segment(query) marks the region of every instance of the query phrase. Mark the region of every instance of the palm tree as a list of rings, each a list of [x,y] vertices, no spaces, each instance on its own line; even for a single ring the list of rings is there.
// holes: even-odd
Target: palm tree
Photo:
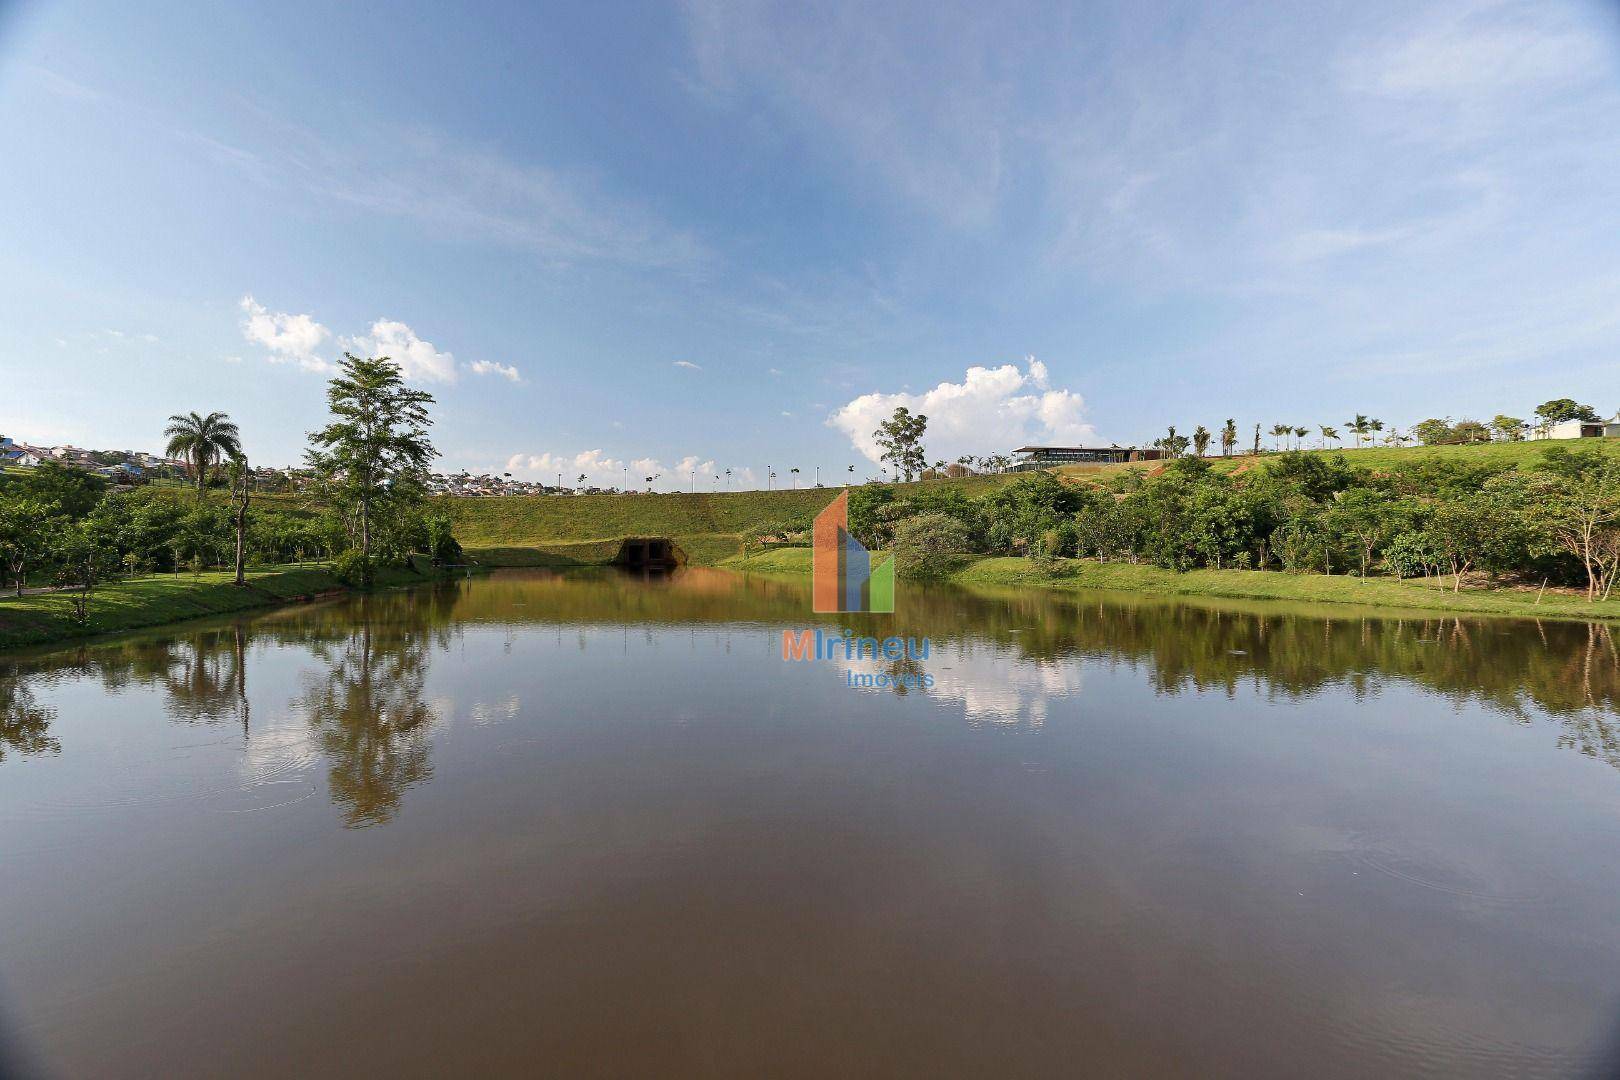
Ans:
[[[1355,446],[1359,449],[1362,437],[1366,435],[1372,430],[1371,423],[1368,417],[1362,414],[1356,414],[1353,420],[1346,422],[1346,426],[1352,431],[1356,438]]]
[[[1213,435],[1201,424],[1196,427],[1192,439],[1196,455],[1200,458],[1204,457],[1211,439]]]
[[[1190,441],[1186,436],[1178,436],[1175,425],[1169,425],[1167,436],[1159,440],[1157,444],[1163,447],[1166,457],[1179,457],[1184,453]]]
[[[1270,432],[1274,437],[1280,439],[1282,437],[1292,433],[1292,426],[1283,424],[1274,424]],[[1282,448],[1279,440],[1278,449]]]
[[[797,467],[790,468],[790,473],[793,477],[792,484],[793,488],[796,489],[796,479],[801,470]]]
[[[1308,434],[1309,428],[1304,426],[1296,426],[1293,430],[1296,437],[1296,450],[1301,446],[1301,440]]]
[[[1410,437],[1402,432],[1397,428],[1391,427],[1386,437],[1386,444],[1398,447],[1409,441]]]
[[[1340,437],[1336,427],[1328,426],[1320,426],[1320,430],[1322,438],[1322,447],[1324,450],[1327,440],[1339,441]]]
[[[223,412],[212,412],[206,416],[192,413],[172,415],[164,434],[168,440],[165,451],[167,456],[184,458],[194,470],[199,498],[203,496],[208,469],[221,460],[242,455],[238,426]]]
[[[1221,433],[1221,440],[1223,457],[1230,457],[1237,441],[1237,432],[1234,419],[1229,418],[1225,423]]]
[[[1370,419],[1369,426],[1373,437],[1370,441],[1376,442],[1376,433],[1384,431],[1384,425],[1382,421],[1377,419]]]

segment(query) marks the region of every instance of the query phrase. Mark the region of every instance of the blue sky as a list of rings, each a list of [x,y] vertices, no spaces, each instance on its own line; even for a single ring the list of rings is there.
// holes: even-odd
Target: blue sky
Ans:
[[[1620,16],[1614,3],[910,5],[421,5],[0,3],[0,432],[33,441],[153,450],[168,412],[222,408],[239,420],[256,461],[292,464],[323,413],[322,372],[344,349],[391,352],[438,400],[440,467],[612,480],[661,471],[663,488],[733,468],[740,482],[763,481],[765,465],[868,474],[874,420],[902,401],[934,416],[931,456],[994,453],[1026,440],[1144,442],[1173,424],[1338,423],[1359,410],[1403,427],[1424,417],[1518,415],[1557,395],[1620,409]]]

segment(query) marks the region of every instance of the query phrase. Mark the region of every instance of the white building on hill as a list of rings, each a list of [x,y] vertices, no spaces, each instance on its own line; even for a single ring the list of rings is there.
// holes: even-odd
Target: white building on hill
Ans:
[[[1535,439],[1565,439],[1607,437],[1620,437],[1620,411],[1614,417],[1595,423],[1573,420],[1550,425],[1538,425],[1532,428],[1531,436]]]

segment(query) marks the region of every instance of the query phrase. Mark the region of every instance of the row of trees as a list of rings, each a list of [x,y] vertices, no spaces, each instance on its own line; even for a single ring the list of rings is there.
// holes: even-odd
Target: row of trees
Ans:
[[[1544,435],[1556,424],[1574,420],[1586,423],[1598,423],[1600,418],[1592,407],[1567,398],[1550,400],[1535,409],[1535,422],[1500,413],[1488,423],[1472,419],[1430,418],[1414,424],[1406,433],[1393,426],[1387,427],[1382,420],[1359,413],[1343,423],[1344,432],[1334,425],[1273,424],[1269,430],[1275,451],[1304,448],[1315,438],[1318,448],[1341,444],[1346,437],[1353,438],[1355,447],[1376,444],[1381,435],[1385,444],[1398,447],[1410,443],[1440,445],[1523,440],[1535,431]],[[1173,457],[1185,456],[1190,451],[1195,457],[1206,457],[1218,434],[1199,424],[1190,436],[1179,434],[1175,425],[1150,445]],[[1240,438],[1235,420],[1228,418],[1218,432],[1221,457],[1232,457]],[[1252,453],[1259,454],[1262,449],[1262,424],[1253,425]]]
[[[1040,471],[973,500],[952,486],[899,494],[891,487],[864,487],[850,493],[851,530],[870,546],[895,549],[901,573],[921,577],[942,571],[958,553],[1027,554],[1049,565],[1063,556],[1149,563],[1181,571],[1200,567],[1424,577],[1458,590],[1470,575],[1581,586],[1590,600],[1609,596],[1620,573],[1620,462],[1598,451],[1547,450],[1533,468],[1430,459],[1379,472],[1352,467],[1345,458],[1283,451],[1268,468],[1237,475],[1220,472],[1199,458],[1181,458],[1155,477],[1132,468],[1102,485],[1077,485]]]
[[[238,585],[244,585],[247,562],[284,563],[329,558],[342,578],[368,585],[378,564],[411,562],[420,553],[439,564],[459,557],[448,514],[426,498],[427,467],[436,453],[428,437],[432,396],[404,385],[401,369],[387,358],[365,359],[347,355],[327,389],[330,423],[311,435],[306,459],[316,478],[310,499],[263,508],[253,505],[251,476],[238,428],[225,413],[189,413],[172,416],[165,432],[168,455],[187,461],[196,489],[194,500],[157,487],[117,491],[93,474],[49,462],[0,484],[0,582],[20,595],[27,585],[53,585],[76,589],[75,614],[84,619],[93,587],[111,577],[231,565]],[[225,500],[209,497],[209,481],[223,471],[228,486]]]

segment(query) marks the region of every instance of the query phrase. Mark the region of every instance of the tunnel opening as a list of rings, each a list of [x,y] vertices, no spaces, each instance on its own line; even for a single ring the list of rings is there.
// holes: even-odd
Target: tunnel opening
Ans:
[[[686,555],[672,539],[665,537],[628,537],[623,539],[614,562],[619,565],[635,569],[672,569],[685,563]]]

